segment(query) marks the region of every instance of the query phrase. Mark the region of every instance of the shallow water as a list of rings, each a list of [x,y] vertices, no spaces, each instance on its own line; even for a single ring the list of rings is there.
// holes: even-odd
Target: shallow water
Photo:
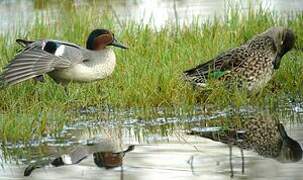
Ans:
[[[116,143],[124,146],[132,144],[136,145],[135,150],[126,154],[123,164],[123,172],[120,167],[108,170],[97,167],[90,156],[79,164],[59,167],[46,167],[32,171],[31,179],[95,179],[102,176],[102,179],[157,179],[161,178],[172,179],[228,179],[231,175],[230,157],[228,145],[195,135],[189,135],[188,133],[192,128],[204,126],[207,123],[218,120],[224,120],[229,121],[240,114],[244,117],[254,115],[260,111],[252,108],[242,108],[240,113],[228,110],[210,114],[206,114],[201,111],[197,111],[199,115],[191,116],[184,115],[173,117],[164,117],[159,115],[159,117],[148,121],[132,118],[131,116],[125,119],[101,119],[99,120],[89,119],[89,114],[103,112],[96,110],[81,110],[82,116],[86,116],[86,121],[77,121],[66,126],[58,135],[45,137],[39,141],[35,141],[28,147],[24,144],[11,145],[6,145],[5,158],[2,153],[2,159],[9,160],[6,162],[2,161],[2,169],[0,169],[0,179],[29,179],[23,177],[23,172],[26,166],[31,162],[36,162],[55,154],[65,154],[69,152],[71,148],[81,145],[85,146],[87,140],[98,137],[102,138],[106,137],[111,139]],[[300,179],[303,174],[301,170],[303,164],[302,160],[295,163],[281,163],[271,158],[266,158],[251,150],[244,150],[244,174],[242,174],[242,165],[240,149],[234,145],[233,149],[232,162],[234,179],[267,179],[271,178],[280,179]],[[303,140],[302,105],[296,104],[284,108],[274,113],[285,126],[287,132],[290,137],[299,142],[302,146]],[[163,113],[166,110],[162,108],[159,114]]]
[[[34,140],[26,144],[6,144],[1,146],[3,150],[0,154],[0,179],[29,179],[23,177],[23,171],[28,164],[39,161],[53,155],[68,153],[71,148],[80,145],[85,146],[88,140],[96,137],[100,138],[107,137],[122,145],[136,144],[135,150],[126,154],[123,164],[123,171],[118,167],[110,170],[106,170],[98,167],[94,164],[91,156],[84,160],[80,164],[55,168],[48,167],[34,170],[30,179],[95,179],[102,177],[102,179],[217,179],[228,179],[231,174],[229,147],[225,144],[197,136],[187,134],[193,128],[203,126],[209,121],[214,121],[219,119],[230,120],[232,116],[230,110],[209,113],[205,113],[198,108],[195,115],[184,114],[169,117],[163,116],[165,109],[157,109],[159,116],[151,120],[132,117],[130,111],[121,113],[129,114],[129,117],[114,118],[110,116],[96,119],[93,115],[103,114],[102,110],[90,108],[81,110],[79,120],[65,126],[59,134],[46,136],[39,140]],[[177,19],[180,24],[191,22],[194,17],[203,21],[215,15],[222,16],[228,4],[221,0],[169,0],[165,1],[157,0],[132,0],[116,0],[112,1],[98,1],[95,5],[103,9],[109,7],[113,8],[118,17],[132,20],[146,24],[152,24],[157,28]],[[302,160],[296,163],[289,163],[283,164],[271,158],[264,158],[252,150],[244,150],[245,164],[245,171],[242,175],[242,165],[240,149],[234,146],[232,162],[235,179],[268,179],[272,178],[279,179],[302,179]],[[1,0],[0,5],[0,33],[6,33],[15,25],[33,20],[36,15],[56,8],[59,1],[54,0],[50,3],[41,3],[44,1],[34,0],[23,1],[19,0]],[[288,135],[301,144],[303,143],[302,104],[291,104],[277,109],[278,119],[285,124]],[[303,11],[303,1],[295,0],[272,0],[270,1],[261,1],[263,7],[282,13],[287,13],[291,11]],[[67,9],[71,6],[86,6],[90,2],[83,0],[70,1],[65,5]],[[239,112],[250,114],[261,111],[253,108],[243,108]],[[247,7],[247,1],[242,1],[241,10],[245,11]]]
[[[303,11],[303,1],[297,0],[290,0],[286,1],[282,0],[265,0],[261,1],[255,0],[252,1],[248,0],[237,0],[233,1],[223,0],[155,0],[152,1],[148,0],[114,0],[110,1],[104,0],[91,1],[85,0],[72,0],[63,2],[63,8],[67,11],[73,7],[84,6],[95,6],[99,7],[101,12],[107,10],[115,13],[120,20],[132,20],[140,23],[152,25],[156,28],[159,28],[168,23],[177,21],[180,25],[187,24],[198,19],[198,23],[212,18],[215,16],[222,18],[229,6],[234,6],[231,4],[238,4],[240,12],[248,9],[248,2],[252,2],[253,7],[258,8],[261,2],[263,8],[276,11],[281,15],[291,12]],[[9,31],[18,24],[21,29],[22,25],[35,20],[36,15],[41,14],[58,9],[59,5],[61,1],[57,0],[50,1],[36,0],[29,0],[25,1],[19,0],[0,0],[0,31],[1,33]]]

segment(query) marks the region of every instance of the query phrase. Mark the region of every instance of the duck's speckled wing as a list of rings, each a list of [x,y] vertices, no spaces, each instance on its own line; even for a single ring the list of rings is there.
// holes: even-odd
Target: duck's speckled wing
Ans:
[[[227,77],[232,78],[245,78],[241,80],[250,81],[255,81],[253,82],[247,82],[251,84],[258,83],[258,76],[254,79],[249,78],[249,72],[252,78],[256,74],[261,74],[262,76],[263,71],[267,71],[270,67],[271,69],[273,64],[278,67],[279,65],[279,60],[280,59],[276,60],[277,51],[274,40],[270,36],[261,34],[256,36],[246,43],[239,47],[230,50],[225,52],[213,59],[192,69],[188,70],[184,72],[185,80],[189,81],[198,86],[204,86],[208,78],[218,79]]]
[[[71,44],[63,42],[51,40],[44,40],[42,41],[38,41],[26,44],[24,43],[26,46],[24,50],[20,53],[14,57],[10,64],[5,67],[4,70],[0,76],[0,86],[6,86],[16,84],[23,81],[39,76],[57,69],[70,67],[74,63],[82,61],[85,59],[81,54],[78,46]],[[18,40],[18,43],[23,40]]]
[[[205,83],[208,78],[214,78],[216,79],[221,77],[228,73],[233,69],[241,65],[249,56],[249,52],[247,48],[247,46],[241,46],[241,47],[229,50],[230,51],[225,52],[213,59],[192,69],[185,71],[184,70],[185,79],[194,83],[198,85],[201,85]]]

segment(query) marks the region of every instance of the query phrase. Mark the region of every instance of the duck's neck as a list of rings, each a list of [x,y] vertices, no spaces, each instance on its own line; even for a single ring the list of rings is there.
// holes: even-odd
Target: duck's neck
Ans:
[[[90,61],[90,65],[92,65],[96,71],[100,73],[100,75],[104,77],[110,75],[113,71],[115,67],[116,63],[116,58],[114,52],[111,48],[105,48],[105,49],[97,51],[96,50],[93,54],[92,61]]]

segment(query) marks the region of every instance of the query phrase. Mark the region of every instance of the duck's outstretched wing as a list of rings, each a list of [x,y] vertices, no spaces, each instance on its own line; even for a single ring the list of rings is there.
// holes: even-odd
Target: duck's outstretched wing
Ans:
[[[16,42],[23,47],[26,47],[33,43],[35,41],[31,41],[22,39],[16,39]]]
[[[41,49],[37,48],[31,48],[33,49],[28,49],[22,52],[16,56],[11,62],[11,63],[6,66],[3,72],[0,76],[0,83],[3,86],[7,86],[15,84],[52,71],[56,68],[65,68],[69,67],[71,63],[68,59],[61,57],[56,56]]]
[[[38,161],[27,166],[24,172],[24,176],[30,176],[33,170],[34,171],[35,169],[42,168],[47,166],[58,167],[62,166],[78,164],[79,163],[87,157],[90,153],[87,148],[88,147],[82,146],[80,146],[76,148],[69,154],[57,155],[50,157],[47,159]]]
[[[194,68],[186,71],[184,71],[184,74],[185,80],[189,81],[197,85],[202,86],[203,86],[207,79],[212,78],[216,79],[221,77],[228,73],[234,68],[240,66],[244,61],[248,59],[249,55],[249,51],[247,50],[246,46],[241,46],[241,47],[233,49],[230,50],[224,53],[223,53],[215,58],[210,60],[209,61]]]
[[[18,40],[18,42],[25,46],[25,48],[22,52],[15,56],[13,60],[5,67],[0,77],[0,87],[4,87],[16,84],[21,82],[44,74],[52,71],[56,69],[66,68],[70,67],[73,63],[77,62],[82,61],[83,58],[79,52],[75,50],[75,53],[70,53],[71,49],[75,49],[79,48],[75,46],[75,45],[57,41],[50,41],[52,40],[44,41],[38,41],[34,42],[28,41],[22,41]],[[65,51],[68,51],[69,56],[67,56]]]

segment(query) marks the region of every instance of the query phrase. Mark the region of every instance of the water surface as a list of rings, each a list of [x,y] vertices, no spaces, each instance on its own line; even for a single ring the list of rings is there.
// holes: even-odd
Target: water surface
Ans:
[[[194,20],[198,20],[198,22],[203,22],[216,16],[222,19],[227,10],[235,4],[239,6],[236,8],[240,11],[246,11],[251,1],[252,7],[259,8],[260,4],[264,9],[273,10],[282,15],[286,15],[291,12],[303,11],[303,1],[295,0],[290,0],[286,1],[282,0],[265,0],[261,1],[255,0],[238,0],[234,1],[218,0],[151,0],[115,0],[111,1],[103,0],[96,1],[82,0],[61,1],[57,0],[48,1],[38,0],[29,0],[25,1],[19,0],[0,0],[0,23],[1,21],[0,32],[11,30],[14,26],[29,23],[35,20],[35,16],[51,11],[56,11],[61,6],[66,12],[74,7],[87,6],[100,8],[100,12],[107,11],[113,12],[121,20],[131,20],[139,23],[152,25],[156,28],[160,28],[166,24],[177,21],[179,25],[189,24]]]
[[[97,137],[109,137],[118,140],[122,145],[136,144],[136,149],[126,155],[122,172],[120,167],[111,170],[107,170],[96,167],[91,156],[79,164],[57,168],[44,168],[36,170],[32,173],[31,179],[96,179],[102,177],[102,179],[218,179],[228,179],[230,175],[229,149],[227,145],[197,136],[193,136],[186,134],[194,127],[206,126],[206,122],[222,118],[227,122],[230,118],[230,110],[207,113],[200,110],[193,115],[187,115],[163,116],[165,109],[160,111],[158,117],[151,120],[147,120],[143,118],[127,117],[118,117],[112,118],[109,111],[104,112],[94,108],[90,110],[82,110],[77,121],[66,125],[60,133],[53,135],[48,135],[39,140],[35,139],[28,143],[12,144],[2,144],[3,150],[0,154],[0,179],[29,179],[23,177],[23,171],[28,164],[39,161],[55,154],[65,153],[77,145],[84,145],[90,139]],[[139,23],[153,25],[156,29],[170,22],[182,24],[190,23],[193,19],[197,19],[201,23],[215,15],[222,18],[230,3],[222,0],[169,0],[165,1],[157,0],[121,0],[92,2],[83,0],[66,1],[63,5],[66,10],[72,7],[85,6],[97,6],[102,11],[112,9],[119,19],[133,20]],[[303,178],[302,162],[283,164],[273,159],[263,157],[252,151],[245,150],[245,174],[242,173],[240,150],[234,146],[233,155],[234,179],[267,179],[275,177],[277,179],[299,179]],[[56,11],[57,7],[61,6],[60,1],[50,1],[30,0],[26,1],[16,0],[1,0],[0,5],[0,33],[7,33],[15,26],[25,24],[34,20],[37,15],[52,11]],[[276,110],[280,120],[285,124],[288,134],[302,145],[303,141],[302,108],[301,104],[289,104]],[[270,1],[260,1],[264,7],[282,14],[286,14],[293,11],[303,11],[303,1],[295,0],[272,0]],[[242,112],[249,114],[262,111],[243,107]],[[240,11],[247,11],[248,1],[241,1]],[[259,6],[258,1],[253,1],[253,6]],[[109,114],[109,116],[101,116],[102,113]],[[93,114],[102,118],[94,118]]]
[[[53,154],[60,153],[62,154],[70,152],[67,150],[80,144],[84,145],[90,139],[97,137],[109,137],[122,145],[128,145],[132,144],[136,145],[135,150],[126,154],[122,169],[118,167],[110,170],[106,170],[98,167],[94,164],[91,156],[81,162],[80,164],[56,168],[50,167],[34,170],[31,176],[32,179],[94,179],[101,176],[105,179],[157,179],[165,177],[167,179],[224,179],[229,178],[231,174],[231,170],[229,158],[229,149],[228,145],[197,136],[189,135],[188,133],[192,127],[201,127],[208,123],[219,120],[233,120],[235,111],[230,110],[222,111],[211,114],[201,111],[197,111],[199,115],[189,116],[185,114],[178,116],[167,117],[159,115],[159,117],[151,120],[138,119],[131,117],[123,119],[89,119],[92,112],[81,110],[84,121],[78,121],[65,126],[65,127],[57,136],[48,136],[38,141],[34,141],[28,146],[25,144],[16,144],[6,145],[5,151],[6,157],[2,156],[2,168],[0,171],[0,179],[24,179],[23,172],[26,166],[32,162],[36,162]],[[297,179],[302,177],[302,173],[301,168],[303,164],[302,160],[295,163],[281,163],[271,158],[266,158],[261,156],[255,152],[250,150],[244,150],[244,168],[245,172],[242,175],[242,165],[240,149],[234,146],[232,159],[234,179],[266,179],[274,177],[278,179]],[[302,107],[296,104],[285,107],[274,114],[285,125],[288,135],[302,145],[303,141]],[[259,110],[250,108],[240,110],[243,117],[259,113]],[[163,108],[159,114],[163,113]],[[8,162],[3,162],[5,158]],[[95,113],[102,112],[97,110]],[[240,114],[236,112],[237,117]]]

